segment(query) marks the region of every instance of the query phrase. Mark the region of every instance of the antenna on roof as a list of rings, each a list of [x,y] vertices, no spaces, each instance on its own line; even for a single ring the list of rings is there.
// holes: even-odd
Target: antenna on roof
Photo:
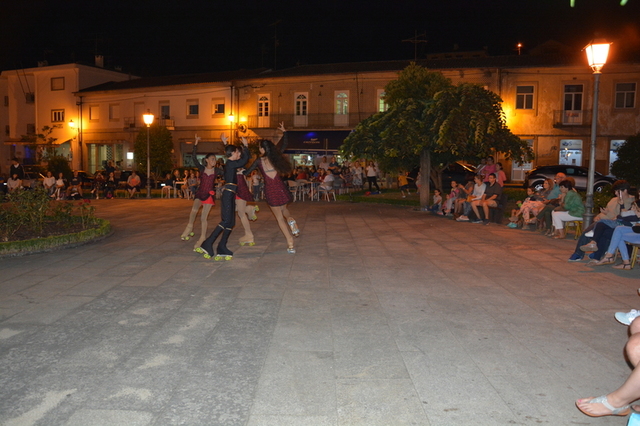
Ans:
[[[421,37],[426,37],[426,33],[425,33],[418,35],[416,30],[413,38],[402,40],[402,42],[406,42],[413,43],[414,45],[414,61],[417,61],[417,47],[418,43],[426,43],[429,41],[425,39],[421,39]]]

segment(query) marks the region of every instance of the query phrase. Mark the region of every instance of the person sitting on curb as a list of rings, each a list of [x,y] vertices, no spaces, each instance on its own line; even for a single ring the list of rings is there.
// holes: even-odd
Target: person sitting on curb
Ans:
[[[592,397],[577,399],[576,404],[577,408],[585,414],[592,417],[612,416],[627,416],[631,411],[630,404],[640,398],[640,368],[637,368],[640,361],[640,321],[633,321],[640,313],[631,311],[630,313],[624,313],[620,312],[615,315],[616,319],[622,323],[629,326],[629,331],[630,335],[625,348],[625,352],[628,360],[632,365],[634,369],[624,383],[619,388],[608,394],[596,398]]]
[[[470,221],[469,216],[472,210],[472,202],[481,200],[486,188],[486,184],[484,183],[481,175],[474,175],[474,183],[471,194],[467,196],[463,206],[463,214],[456,219],[458,221]]]
[[[489,180],[481,199],[471,202],[472,209],[477,219],[474,223],[484,223],[484,225],[489,225],[489,207],[497,207],[502,194],[502,187],[497,182],[495,173],[490,173],[488,177]],[[484,215],[484,219],[480,221],[480,216],[478,208],[480,206],[482,207]]]

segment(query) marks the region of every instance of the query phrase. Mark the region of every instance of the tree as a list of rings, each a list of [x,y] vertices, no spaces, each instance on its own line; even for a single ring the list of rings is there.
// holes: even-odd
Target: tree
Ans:
[[[46,161],[58,155],[56,149],[55,141],[58,140],[50,135],[57,129],[63,127],[59,124],[50,126],[46,125],[42,128],[41,132],[36,134],[22,135],[21,140],[29,143],[29,148],[36,153],[36,159],[35,157],[36,164],[40,164],[42,161]]]
[[[171,132],[164,126],[157,124],[152,124],[149,129],[149,139],[150,151],[151,171],[157,176],[162,176],[173,168],[172,154],[174,147]],[[134,156],[137,166],[137,170],[146,173],[147,167],[147,128],[141,128],[136,138],[134,145]]]
[[[533,153],[526,143],[511,133],[507,127],[501,105],[501,99],[495,94],[477,85],[465,83],[455,86],[440,73],[430,71],[413,63],[398,74],[398,78],[385,86],[385,99],[389,106],[387,111],[376,114],[361,122],[347,138],[341,149],[345,155],[375,159],[383,170],[411,169],[419,164],[421,169],[422,188],[420,202],[422,206],[428,206],[429,182],[430,178],[441,185],[441,171],[454,161],[464,160],[473,161],[491,154],[495,150],[520,161],[533,159]]]
[[[611,165],[611,173],[618,178],[626,180],[632,185],[637,187],[640,186],[640,176],[638,173],[638,158],[640,158],[640,133],[630,137],[618,148],[617,153],[618,159]]]

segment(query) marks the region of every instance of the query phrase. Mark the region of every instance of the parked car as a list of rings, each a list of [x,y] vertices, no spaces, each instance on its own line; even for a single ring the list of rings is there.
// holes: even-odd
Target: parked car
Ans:
[[[554,178],[557,173],[563,173],[568,177],[575,179],[575,186],[577,190],[586,191],[588,180],[588,168],[584,167],[569,165],[553,165],[551,166],[542,166],[533,169],[526,174],[523,186],[526,188],[533,185],[537,190],[542,189],[544,180],[548,178]],[[594,192],[600,192],[608,185],[613,184],[616,180],[615,178],[603,175],[595,171],[594,178]]]

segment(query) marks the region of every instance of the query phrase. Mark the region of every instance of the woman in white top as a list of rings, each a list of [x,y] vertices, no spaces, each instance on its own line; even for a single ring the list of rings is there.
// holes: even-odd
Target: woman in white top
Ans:
[[[486,186],[481,175],[476,175],[474,178],[474,185],[472,193],[469,196],[464,204],[463,211],[463,215],[460,216],[455,220],[460,221],[469,221],[468,215],[469,215],[472,209],[471,202],[473,201],[480,200],[485,192]]]
[[[377,180],[378,170],[373,161],[370,161],[367,166],[366,169],[367,179],[369,186],[369,191],[373,190],[372,189],[372,185],[375,186],[377,191],[379,192],[380,190],[379,185],[378,187]]]
[[[55,193],[55,186],[56,180],[53,176],[51,171],[48,171],[46,176],[43,181],[43,186],[49,196],[53,197]]]
[[[22,188],[22,180],[19,178],[17,173],[15,173],[7,180],[7,184],[8,192],[10,193],[14,192]]]

